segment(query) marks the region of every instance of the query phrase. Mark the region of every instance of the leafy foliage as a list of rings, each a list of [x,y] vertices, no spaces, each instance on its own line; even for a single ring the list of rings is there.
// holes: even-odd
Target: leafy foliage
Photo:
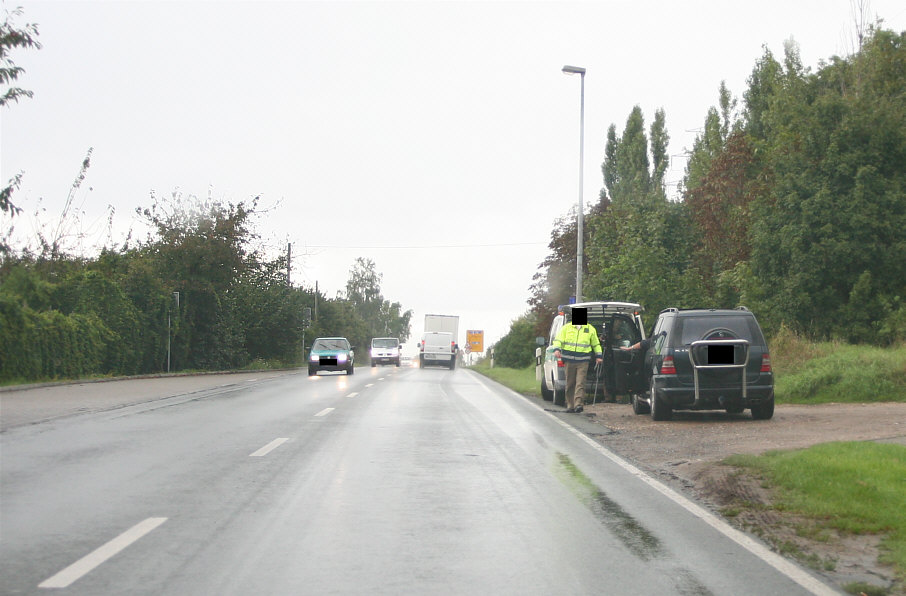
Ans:
[[[663,176],[668,136],[663,111],[657,111],[647,137],[640,108],[631,110],[621,136],[613,124],[607,130],[600,201],[586,218],[586,298],[638,301],[651,312],[667,306],[750,306],[770,334],[785,327],[813,338],[884,344],[906,341],[906,148],[906,34],[870,27],[860,38],[859,50],[849,57],[834,57],[813,73],[802,65],[796,45],[788,41],[781,62],[767,49],[754,66],[740,107],[722,82],[716,107],[710,108],[688,159],[681,203],[665,199]],[[548,258],[538,266],[529,301],[541,331],[570,292],[575,265],[575,214],[555,223]]]
[[[95,258],[72,258],[48,244],[39,256],[4,254],[0,274],[0,381],[24,381],[52,378],[70,378],[100,374],[136,374],[166,371],[169,337],[171,369],[229,369],[263,363],[299,364],[303,359],[303,335],[310,339],[318,335],[345,335],[356,345],[364,346],[375,329],[408,338],[410,311],[403,312],[399,303],[384,300],[377,285],[363,287],[364,303],[340,297],[332,300],[311,289],[288,286],[284,257],[268,260],[252,248],[256,237],[252,228],[258,200],[233,204],[199,200],[176,193],[164,201],[153,197],[153,205],[138,212],[150,223],[153,233],[138,245],[104,250]],[[359,279],[363,266],[371,283],[381,281],[372,262],[359,260],[350,278]],[[302,319],[306,307],[318,312],[311,322]]]
[[[347,336],[354,345],[370,345],[370,340],[375,337],[396,337],[403,343],[409,338],[412,310],[403,311],[400,303],[387,301],[382,296],[380,286],[382,275],[377,272],[374,260],[358,257],[350,271],[346,289],[346,298],[352,306],[355,316],[360,320],[363,333],[357,333],[353,336]]]
[[[12,102],[18,102],[21,97],[33,97],[33,92],[14,86],[20,76],[25,72],[23,68],[16,65],[11,56],[12,50],[21,49],[41,49],[41,44],[37,41],[38,31],[36,24],[27,24],[20,28],[15,23],[15,19],[23,14],[23,10],[19,8],[11,12],[7,11],[3,22],[0,26],[0,85],[6,89],[0,93],[0,108],[8,105]],[[10,179],[6,186],[0,189],[0,213],[7,213],[11,216],[18,214],[22,211],[12,203],[11,197],[21,184],[22,172]],[[4,238],[0,238],[0,254],[8,252],[9,248]]]
[[[523,315],[512,322],[509,332],[494,345],[495,363],[503,367],[512,368],[523,368],[530,365],[534,362],[535,341],[536,334],[535,332],[536,322],[534,314],[530,312]]]

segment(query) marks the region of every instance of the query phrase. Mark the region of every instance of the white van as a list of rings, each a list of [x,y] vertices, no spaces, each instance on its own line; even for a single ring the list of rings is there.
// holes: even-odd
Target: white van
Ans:
[[[443,366],[453,370],[455,367],[458,346],[455,341],[453,334],[448,332],[427,332],[423,334],[421,342],[419,344],[419,367],[423,368],[426,366]]]
[[[597,368],[593,362],[589,367],[585,387],[587,398],[597,402],[599,394],[614,400],[617,395],[632,394],[635,383],[635,378],[641,370],[637,360],[638,352],[624,351],[620,348],[633,345],[646,337],[641,315],[643,308],[637,303],[596,301],[569,305],[561,305],[552,321],[548,338],[539,338],[541,344],[546,345],[542,365],[541,393],[544,400],[553,400],[556,405],[565,405],[566,376],[564,362],[555,357],[553,343],[563,326],[572,320],[572,308],[585,308],[587,312],[587,321],[598,333],[603,353],[603,366]]]
[[[375,367],[379,364],[395,364],[398,368],[400,365],[400,358],[401,346],[398,338],[373,338],[371,344],[370,356],[371,366]]]

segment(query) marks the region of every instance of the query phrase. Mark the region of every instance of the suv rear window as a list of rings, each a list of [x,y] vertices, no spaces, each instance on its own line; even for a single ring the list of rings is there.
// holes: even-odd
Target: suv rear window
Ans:
[[[739,338],[748,340],[751,344],[764,345],[766,344],[754,317],[742,315],[710,315],[697,316],[677,316],[672,342],[674,346],[688,345],[703,338],[709,331],[722,328],[730,330]]]

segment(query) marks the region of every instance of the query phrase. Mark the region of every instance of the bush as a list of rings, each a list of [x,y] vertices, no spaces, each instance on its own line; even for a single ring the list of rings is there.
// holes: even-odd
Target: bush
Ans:
[[[500,366],[517,369],[521,369],[534,363],[535,343],[535,315],[530,312],[511,322],[510,331],[494,345],[494,352],[495,364]]]

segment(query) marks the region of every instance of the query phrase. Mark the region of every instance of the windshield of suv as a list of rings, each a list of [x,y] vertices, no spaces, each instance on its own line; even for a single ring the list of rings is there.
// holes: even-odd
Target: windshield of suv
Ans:
[[[379,348],[393,348],[398,346],[398,340],[390,338],[392,339],[372,339],[372,347]]]
[[[753,317],[742,315],[704,315],[700,316],[678,316],[673,342],[673,345],[687,345],[704,338],[710,331],[718,329],[726,329],[732,332],[737,338],[745,339],[754,344],[765,345],[764,339]]]
[[[345,339],[317,339],[312,346],[312,350],[322,351],[325,350],[345,350],[349,349],[349,342]]]

